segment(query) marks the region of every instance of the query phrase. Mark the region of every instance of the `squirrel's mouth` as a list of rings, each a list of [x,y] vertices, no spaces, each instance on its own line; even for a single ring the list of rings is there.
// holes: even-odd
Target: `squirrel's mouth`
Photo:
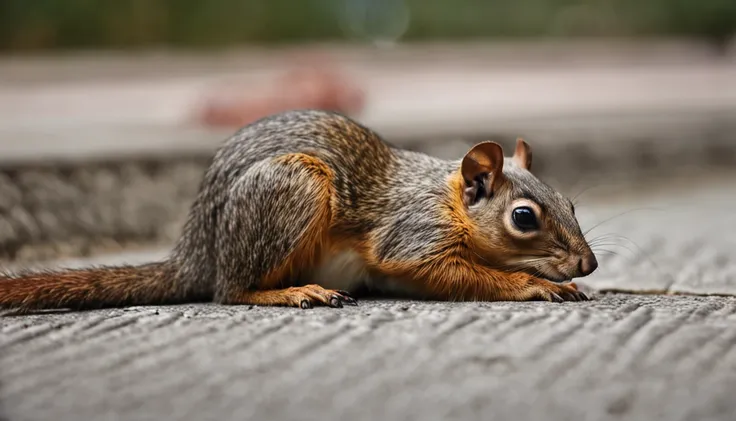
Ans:
[[[552,282],[559,283],[563,283],[568,282],[572,280],[572,278],[566,277],[551,277],[547,276],[544,278]]]
[[[544,262],[543,264],[530,266],[520,268],[518,269],[533,276],[557,283],[563,283],[571,281],[575,276],[560,270],[554,262]]]
[[[537,270],[536,272],[537,276],[556,283],[562,283],[567,282],[572,280],[572,278],[564,274],[558,270],[553,268],[546,268],[541,271]]]

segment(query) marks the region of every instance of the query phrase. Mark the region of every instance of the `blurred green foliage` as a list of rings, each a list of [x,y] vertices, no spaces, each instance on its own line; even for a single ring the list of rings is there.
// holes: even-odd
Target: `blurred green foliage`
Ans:
[[[623,36],[674,35],[697,36],[721,39],[736,32],[736,0],[407,0],[403,3],[399,0],[0,0],[0,49],[7,50],[101,47],[129,48],[162,45],[189,47],[224,46],[241,43],[268,43],[350,39],[355,37],[344,11],[359,10],[367,5],[374,9],[381,5],[386,6],[378,12],[357,15],[390,20],[401,11],[400,5],[406,3],[409,19],[402,36],[403,40],[538,36]],[[373,26],[376,32],[381,32],[381,21]]]

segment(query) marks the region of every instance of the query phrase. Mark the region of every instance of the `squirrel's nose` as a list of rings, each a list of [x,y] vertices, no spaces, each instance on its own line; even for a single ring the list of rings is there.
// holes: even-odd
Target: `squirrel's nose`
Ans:
[[[578,265],[578,268],[582,276],[586,276],[592,273],[597,269],[598,265],[597,259],[593,253],[591,253],[586,256],[580,258]]]

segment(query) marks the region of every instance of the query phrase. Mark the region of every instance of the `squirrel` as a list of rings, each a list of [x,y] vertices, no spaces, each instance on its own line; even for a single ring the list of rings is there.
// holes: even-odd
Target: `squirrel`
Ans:
[[[233,305],[285,306],[298,307],[357,305],[355,293],[365,287],[408,292],[414,297],[443,301],[583,301],[589,298],[570,280],[591,274],[599,265],[579,227],[572,202],[530,173],[532,161],[531,147],[519,138],[512,158],[505,158],[501,145],[488,141],[474,145],[461,160],[445,160],[391,146],[375,132],[339,113],[314,110],[295,110],[264,117],[240,129],[220,146],[206,172],[181,234],[167,260],[138,266],[94,267],[83,269],[7,274],[0,278],[0,308],[19,312],[48,309],[82,309],[205,302]]]

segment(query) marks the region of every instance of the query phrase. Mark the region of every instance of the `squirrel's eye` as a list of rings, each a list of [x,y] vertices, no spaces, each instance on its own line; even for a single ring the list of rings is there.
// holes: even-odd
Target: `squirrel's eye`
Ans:
[[[536,216],[533,211],[530,207],[523,206],[515,208],[512,212],[512,219],[517,228],[518,228],[522,231],[529,231],[538,229],[538,222]]]

